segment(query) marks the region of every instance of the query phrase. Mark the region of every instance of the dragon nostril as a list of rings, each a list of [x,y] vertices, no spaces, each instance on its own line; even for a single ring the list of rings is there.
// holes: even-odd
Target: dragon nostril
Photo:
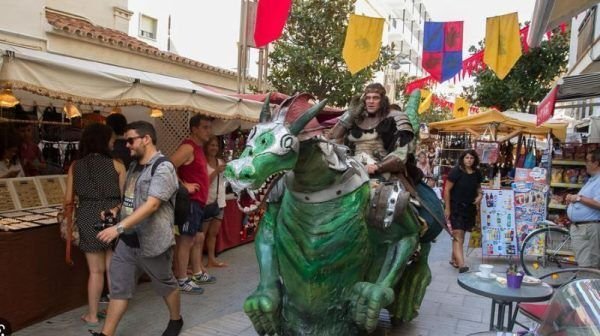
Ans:
[[[249,150],[248,155],[251,156],[253,155],[253,151],[251,150]]]

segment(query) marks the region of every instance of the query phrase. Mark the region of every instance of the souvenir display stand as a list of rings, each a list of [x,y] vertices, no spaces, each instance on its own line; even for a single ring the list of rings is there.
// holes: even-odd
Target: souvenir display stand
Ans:
[[[226,197],[226,204],[223,219],[216,243],[216,252],[219,253],[225,250],[254,241],[254,236],[259,218],[254,216],[247,216],[239,209],[234,195],[228,186]],[[224,151],[223,155],[225,160],[228,162],[239,157],[244,149],[248,132],[237,130],[223,136]]]
[[[484,113],[463,118],[429,124],[430,132],[439,134],[442,139],[441,160],[442,172],[446,172],[457,163],[459,153],[468,148],[475,149],[480,159],[483,178],[482,187],[484,194],[480,207],[481,239],[476,239],[478,246],[469,247],[482,247],[482,256],[512,256],[518,254],[520,241],[534,228],[536,223],[545,218],[548,190],[549,148],[541,151],[536,142],[542,141],[547,147],[551,145],[551,134],[560,139],[564,139],[566,135],[566,124],[548,123],[536,128],[535,124],[507,116],[500,112],[492,110]]]
[[[0,305],[0,316],[11,322],[13,331],[66,311],[85,305],[87,298],[87,281],[88,273],[84,255],[77,248],[73,249],[74,266],[67,265],[65,261],[65,243],[60,237],[56,216],[64,196],[66,175],[54,175],[25,178],[0,179],[0,264],[5,272],[0,278]]]

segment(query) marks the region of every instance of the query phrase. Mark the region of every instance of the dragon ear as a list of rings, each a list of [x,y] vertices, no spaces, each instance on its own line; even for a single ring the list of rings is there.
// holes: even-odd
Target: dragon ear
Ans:
[[[306,111],[295,121],[291,124],[289,128],[290,132],[294,135],[298,135],[304,128],[308,122],[318,114],[324,107],[326,105],[327,99],[324,99],[317,104],[316,104]]]
[[[270,93],[266,96],[260,115],[259,122],[262,123],[266,123],[270,121],[271,121],[270,99],[270,97],[271,93]]]

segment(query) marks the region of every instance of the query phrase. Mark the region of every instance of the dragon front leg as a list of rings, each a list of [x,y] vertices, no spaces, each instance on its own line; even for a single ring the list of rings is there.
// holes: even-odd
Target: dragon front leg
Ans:
[[[280,311],[281,305],[281,291],[279,279],[279,268],[274,245],[274,228],[279,208],[279,204],[268,203],[267,209],[260,223],[255,242],[255,246],[260,272],[260,278],[258,287],[246,300],[244,304],[244,310],[252,322],[255,329],[259,335],[275,335],[280,331],[281,319]]]
[[[408,266],[396,288],[397,297],[395,302],[388,308],[390,312],[392,323],[395,325],[411,321],[417,316],[420,307],[425,294],[426,289],[432,280],[431,271],[428,264],[428,258],[431,247],[431,243],[422,243],[420,253],[417,259]]]
[[[393,234],[401,238],[397,241],[389,246],[378,278],[375,283],[365,282],[359,282],[353,287],[352,308],[351,313],[354,320],[359,326],[369,332],[374,331],[379,320],[379,314],[382,308],[389,306],[394,300],[394,288],[402,275],[404,269],[417,247],[419,235],[418,236],[419,228],[415,215],[410,212],[406,211],[403,217],[403,224],[398,226]]]

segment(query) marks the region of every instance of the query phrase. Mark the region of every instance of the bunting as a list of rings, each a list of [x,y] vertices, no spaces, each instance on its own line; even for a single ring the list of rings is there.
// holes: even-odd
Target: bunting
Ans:
[[[271,42],[278,39],[281,35],[288,18],[292,4],[292,0],[258,0],[256,19],[254,34],[255,47],[259,48],[266,45]]]
[[[464,98],[460,97],[456,97],[452,113],[455,119],[462,118],[468,116],[470,109],[470,105]]]
[[[463,60],[462,71],[458,75],[459,79],[463,79],[467,76],[471,76],[473,72],[478,70],[485,66],[485,63],[483,61],[484,54],[484,50],[482,50],[466,58],[468,59]],[[406,95],[416,89],[421,89],[425,87],[431,86],[436,83],[436,79],[431,76],[420,78],[408,83],[404,91]],[[520,30],[520,37],[523,48],[526,53],[529,49],[529,46],[526,41],[529,28],[529,26],[526,26]],[[561,29],[563,28],[561,25]]]
[[[359,71],[370,65],[379,58],[380,53],[382,36],[385,20],[382,18],[375,18],[366,16],[351,14],[350,16],[344,45],[342,55],[350,71],[353,75]]]
[[[521,46],[521,42],[519,36],[519,30],[518,15],[516,12],[505,15],[487,18],[486,25],[486,31],[484,57],[484,61],[490,69],[494,71],[496,75],[500,80],[504,79],[522,55]]]
[[[431,107],[433,94],[430,90],[422,89],[421,90],[421,101],[419,105],[418,112],[420,114],[424,113],[426,111]]]
[[[427,21],[424,25],[422,67],[427,71],[440,83],[455,76],[461,70],[462,66],[463,30],[463,21],[447,22],[437,22]]]

